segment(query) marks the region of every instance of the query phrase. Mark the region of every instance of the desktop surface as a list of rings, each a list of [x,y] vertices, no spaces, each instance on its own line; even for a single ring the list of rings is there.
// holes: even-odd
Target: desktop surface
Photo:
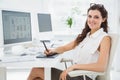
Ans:
[[[6,55],[2,57],[0,57],[0,62],[3,63],[10,63],[19,62],[30,61],[34,61],[35,60],[35,56],[27,55],[28,56],[18,55]]]
[[[52,66],[53,63],[56,63],[54,62],[60,60],[60,57],[61,53],[60,55],[56,54],[57,55],[52,55],[46,56],[44,53],[45,47],[42,43],[38,46],[34,46],[32,47],[30,46],[29,48],[23,49],[25,50],[20,53],[14,53],[16,52],[12,53],[12,51],[5,51],[5,53],[3,57],[0,57],[0,63],[5,64],[3,65],[8,64],[9,64],[8,67],[9,65],[13,67],[17,66],[14,64],[16,64],[20,65],[19,67],[23,65],[21,65],[19,64],[22,63],[22,64],[24,63],[28,64],[26,63],[30,64],[31,62],[31,66],[37,66],[37,65],[40,66],[40,64],[41,63],[42,64],[44,64],[45,66],[45,63],[51,62],[48,64]],[[53,48],[56,43],[54,43],[46,42],[46,46],[49,48]],[[44,61],[46,61],[47,59],[48,61],[44,63]],[[15,66],[12,66],[12,64],[15,65]],[[32,65],[32,61],[34,64]],[[36,62],[40,62],[40,63],[39,63],[38,63]],[[47,66],[47,63],[46,65]]]
[[[8,57],[9,56],[1,58],[0,57],[1,62],[0,60],[0,66],[6,67],[11,68],[9,67],[14,68],[18,68],[16,67],[21,68],[25,68],[40,67],[54,67],[56,64],[57,63],[61,61],[61,55],[59,55],[55,58],[36,58],[36,54],[35,56],[27,56],[29,55],[25,56],[13,57],[14,56]]]
[[[34,61],[38,59],[44,58],[48,59],[52,59],[53,57],[53,59],[59,56],[59,54],[50,55],[48,56],[43,53],[31,54],[26,54],[24,53],[20,55],[15,55],[9,54],[5,55],[2,57],[0,57],[0,62],[4,63],[8,63],[19,62]]]

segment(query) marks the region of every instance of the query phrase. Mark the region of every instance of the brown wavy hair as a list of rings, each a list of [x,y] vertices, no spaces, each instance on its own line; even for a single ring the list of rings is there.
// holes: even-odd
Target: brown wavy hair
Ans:
[[[95,4],[91,5],[87,12],[87,15],[89,11],[92,10],[98,10],[101,14],[102,18],[106,18],[106,20],[105,21],[101,23],[101,28],[103,28],[103,29],[107,34],[108,32],[108,21],[107,20],[108,16],[108,12],[107,11],[102,4]],[[76,45],[77,45],[81,42],[83,41],[86,36],[88,32],[90,32],[91,29],[89,27],[87,23],[87,21],[86,19],[85,27],[82,31],[82,33],[78,35],[75,41],[76,41]]]

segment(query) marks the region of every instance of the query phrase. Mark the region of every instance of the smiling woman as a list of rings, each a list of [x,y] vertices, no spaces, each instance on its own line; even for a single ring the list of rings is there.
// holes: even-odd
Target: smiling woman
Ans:
[[[70,50],[76,51],[72,53],[75,55],[71,58],[73,58],[73,65],[69,67],[65,70],[61,71],[63,70],[55,69],[56,68],[51,69],[51,80],[79,80],[80,77],[80,80],[83,80],[82,76],[75,77],[73,78],[68,75],[68,73],[74,70],[87,70],[91,71],[104,72],[106,69],[106,67],[108,60],[110,50],[111,42],[110,36],[108,34],[107,16],[108,15],[106,9],[102,6],[98,4],[95,4],[89,7],[87,14],[87,18],[85,26],[82,32],[82,33],[79,34],[76,39],[69,43],[65,45],[58,47],[54,49],[51,49],[45,50],[45,54],[49,55],[50,54],[54,52],[59,53],[63,53]],[[40,74],[44,74],[44,69],[42,68],[33,68],[28,79],[29,80],[31,80],[36,77],[40,77],[44,80],[44,76],[40,75],[35,75],[37,71]],[[86,77],[87,80],[92,80],[90,76],[88,74]]]
[[[100,23],[105,21],[106,20],[102,18],[101,13],[97,10],[90,10],[88,13],[88,19],[87,23],[91,29],[95,30],[95,31],[99,29],[99,26],[102,24]],[[94,32],[93,30],[92,33]]]

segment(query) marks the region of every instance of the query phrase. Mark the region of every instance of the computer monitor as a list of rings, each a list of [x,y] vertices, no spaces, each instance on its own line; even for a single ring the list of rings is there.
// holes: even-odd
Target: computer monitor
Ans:
[[[32,42],[32,38],[31,27],[31,18],[30,13],[26,12],[12,11],[6,10],[2,10],[2,18],[3,32],[3,44],[4,46],[8,45],[6,46],[20,44],[27,42]]]
[[[53,37],[54,36],[52,32],[52,27],[51,14],[47,13],[49,14],[45,13],[38,13],[37,17],[38,15],[38,19],[39,33],[39,40],[50,41]]]

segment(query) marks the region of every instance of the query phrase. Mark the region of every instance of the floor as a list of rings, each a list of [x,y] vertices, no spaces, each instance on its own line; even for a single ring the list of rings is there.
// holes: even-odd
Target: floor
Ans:
[[[30,70],[18,70],[20,71],[16,70],[12,71],[13,70],[8,70],[7,75],[7,80],[27,80],[27,78],[29,74]],[[120,75],[119,77],[120,73],[120,72],[112,71],[111,72],[111,80],[120,80]]]

